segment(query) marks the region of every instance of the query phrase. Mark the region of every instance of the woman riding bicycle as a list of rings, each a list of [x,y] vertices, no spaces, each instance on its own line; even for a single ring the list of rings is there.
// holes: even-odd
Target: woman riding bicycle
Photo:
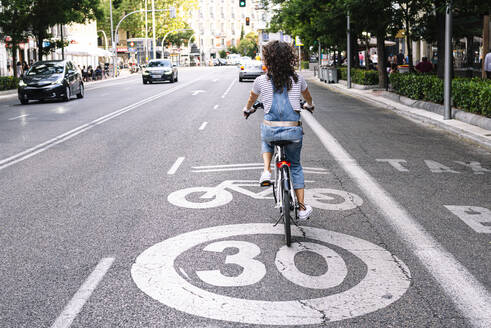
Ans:
[[[285,42],[277,41],[272,41],[263,47],[263,61],[267,69],[267,73],[257,78],[254,83],[246,106],[243,111],[245,116],[252,112],[251,108],[261,94],[264,105],[264,121],[261,126],[262,154],[264,162],[264,170],[260,178],[261,187],[271,185],[271,170],[270,165],[273,153],[271,142],[282,140],[292,141],[286,147],[286,155],[291,164],[291,172],[294,188],[300,208],[298,215],[299,220],[307,220],[312,212],[312,207],[304,203],[304,179],[303,170],[299,160],[302,146],[303,132],[300,122],[300,94],[307,101],[309,109],[314,109],[312,98],[303,77],[295,72],[295,68],[298,62],[295,52],[291,46]]]

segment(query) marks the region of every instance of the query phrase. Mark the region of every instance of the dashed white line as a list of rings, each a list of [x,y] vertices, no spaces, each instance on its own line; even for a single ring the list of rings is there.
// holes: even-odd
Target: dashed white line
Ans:
[[[20,118],[26,117],[30,115],[28,114],[25,114],[11,118],[7,119],[10,120],[14,120]]]
[[[218,104],[214,106],[214,109],[216,109],[220,106]]]
[[[182,163],[184,161],[185,157],[179,157],[172,166],[167,173],[168,175],[172,175],[175,174],[178,169]]]
[[[229,86],[225,92],[221,97],[222,98],[226,98],[224,97],[228,94],[232,87],[235,82],[235,79],[234,79]]]
[[[200,125],[199,130],[204,130],[208,123],[209,122],[203,122],[201,126]]]
[[[114,258],[103,258],[85,281],[66,306],[51,327],[52,328],[65,328],[69,327],[82,308],[111,266],[114,261]]]
[[[470,324],[475,327],[489,327],[489,320],[491,316],[491,296],[488,290],[449,252],[442,246],[395,200],[389,194],[377,181],[362,168],[358,163],[322,125],[309,113],[302,112],[302,118],[310,126],[325,148],[345,171],[356,183],[365,194],[384,216],[387,222],[440,285],[442,289],[453,302]]]

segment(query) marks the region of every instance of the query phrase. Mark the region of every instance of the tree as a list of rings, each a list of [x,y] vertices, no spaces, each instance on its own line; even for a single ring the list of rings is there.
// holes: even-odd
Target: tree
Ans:
[[[250,32],[242,39],[240,41],[237,49],[240,54],[244,56],[255,57],[256,54],[258,50],[257,38],[257,34],[253,33],[255,32]]]
[[[17,60],[17,52],[18,44],[26,39],[28,35],[29,23],[29,16],[28,18],[29,9],[32,5],[32,0],[11,0],[7,3],[3,2],[3,7],[0,11],[0,19],[1,25],[0,36],[3,38],[8,37],[12,38],[10,43],[12,46],[13,68],[14,76],[17,76],[17,68],[16,64]]]
[[[158,10],[173,7],[177,8],[177,18],[171,18],[169,10],[155,12],[156,24],[156,38],[162,38],[167,32],[179,29],[190,28],[186,21],[189,21],[188,11],[196,7],[197,0],[155,0],[155,9]],[[145,12],[140,13],[136,13],[127,17],[120,25],[120,29],[126,31],[130,37],[145,37]],[[114,26],[127,14],[136,10],[145,9],[145,0],[120,0],[119,7],[113,9],[113,16]],[[109,0],[101,0],[104,14],[102,19],[97,22],[98,28],[103,30],[110,36],[110,17]],[[177,33],[177,36],[168,36],[173,43],[183,43],[191,37],[192,32]],[[148,20],[148,36],[152,37],[152,11],[147,12]],[[151,3],[149,0],[147,10],[151,10]]]
[[[394,26],[397,30],[404,29],[407,43],[408,61],[410,71],[414,70],[413,69],[412,41],[419,40],[421,36],[419,33],[419,26],[424,23],[423,16],[420,14],[431,10],[431,1],[425,0],[396,0],[394,7]]]
[[[29,16],[30,28],[37,41],[38,46],[39,60],[52,49],[56,47],[50,47],[46,50],[43,44],[44,40],[50,37],[49,28],[58,24],[65,25],[72,23],[83,23],[88,20],[98,19],[102,17],[102,9],[101,11],[99,0],[31,0],[32,4],[29,9]]]

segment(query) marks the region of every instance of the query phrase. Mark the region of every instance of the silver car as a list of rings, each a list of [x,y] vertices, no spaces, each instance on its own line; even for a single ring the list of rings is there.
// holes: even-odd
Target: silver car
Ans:
[[[142,74],[143,84],[151,83],[155,81],[168,81],[172,83],[178,81],[178,71],[176,65],[171,63],[170,60],[162,59],[158,59],[154,60],[151,60],[146,68],[144,69]]]
[[[245,79],[255,79],[259,76],[265,73],[266,69],[263,65],[261,61],[255,60],[251,60],[240,67],[239,76],[239,81],[241,82]]]

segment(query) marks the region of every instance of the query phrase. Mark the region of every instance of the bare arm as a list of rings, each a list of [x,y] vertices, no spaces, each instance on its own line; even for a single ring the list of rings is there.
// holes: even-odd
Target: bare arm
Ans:
[[[251,90],[250,95],[246,106],[246,110],[247,109],[253,108],[252,107],[258,98],[258,95],[257,95],[253,92]]]
[[[303,98],[306,100],[309,106],[313,106],[313,101],[310,93],[308,89],[309,88],[305,89],[302,93]]]

